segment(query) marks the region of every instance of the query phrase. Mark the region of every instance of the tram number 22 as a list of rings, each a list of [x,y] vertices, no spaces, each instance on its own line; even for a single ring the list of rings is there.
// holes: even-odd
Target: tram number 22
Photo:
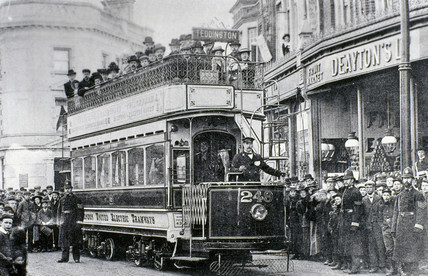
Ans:
[[[262,193],[263,192],[259,190],[253,195],[254,194],[250,191],[241,191],[240,196],[240,202],[243,203],[252,203],[254,199],[255,200],[259,203],[264,202],[272,202],[273,198],[273,193],[270,191],[265,191]]]

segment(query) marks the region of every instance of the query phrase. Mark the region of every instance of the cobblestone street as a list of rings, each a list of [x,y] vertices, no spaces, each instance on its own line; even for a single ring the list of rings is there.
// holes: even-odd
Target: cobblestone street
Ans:
[[[53,252],[49,253],[29,253],[28,276],[67,276],[82,275],[105,276],[121,276],[144,275],[151,275],[155,276],[160,275],[215,275],[209,272],[207,268],[196,268],[183,270],[179,270],[172,268],[166,271],[156,271],[155,269],[136,267],[133,263],[125,261],[108,261],[101,259],[96,259],[83,256],[79,265],[71,261],[65,264],[59,264],[55,261],[60,257],[60,252]],[[328,267],[319,262],[305,261],[299,260],[290,262],[290,269],[295,271],[275,275],[296,275],[300,276],[315,275],[347,275],[340,271],[333,271]],[[370,275],[367,271],[363,271],[360,275],[380,276],[385,274],[378,273]]]

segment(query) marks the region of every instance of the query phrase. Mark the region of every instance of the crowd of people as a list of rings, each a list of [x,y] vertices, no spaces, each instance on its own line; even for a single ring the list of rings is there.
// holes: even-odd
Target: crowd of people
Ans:
[[[422,177],[415,177],[412,168],[405,168],[401,174],[378,174],[372,179],[355,179],[352,171],[348,170],[341,176],[326,178],[325,189],[319,189],[311,175],[306,175],[303,182],[294,177],[287,180],[287,195],[285,203],[287,212],[287,232],[291,242],[292,251],[295,259],[308,259],[322,261],[334,270],[341,270],[350,274],[357,274],[363,269],[367,269],[371,273],[382,272],[388,275],[412,275],[427,267],[426,260],[428,256],[427,208],[426,203],[428,195],[428,179],[426,175]]]
[[[0,212],[1,216],[0,237],[0,275],[26,275],[27,252],[49,252],[61,249],[63,253],[61,260],[68,260],[68,254],[65,256],[69,249],[70,244],[73,246],[73,256],[75,261],[79,262],[79,249],[75,242],[67,242],[75,235],[66,231],[78,232],[76,227],[69,227],[67,219],[68,214],[73,215],[73,223],[76,223],[76,219],[83,220],[83,205],[71,204],[78,199],[71,193],[71,185],[68,181],[65,185],[65,192],[55,191],[50,184],[44,189],[39,186],[35,186],[34,189],[28,189],[23,188],[17,189],[8,188],[7,190],[0,190]],[[80,215],[76,215],[80,210]]]
[[[139,51],[123,59],[121,68],[115,62],[111,62],[107,68],[98,69],[91,74],[91,70],[86,68],[82,70],[83,78],[80,82],[76,80],[76,72],[72,69],[69,70],[67,75],[70,80],[64,84],[64,88],[67,98],[71,98],[77,95],[83,97],[85,93],[95,87],[99,87],[103,83],[116,79],[124,75],[138,72],[163,61],[167,58],[179,55],[186,57],[190,55],[207,56],[223,56],[225,51],[221,46],[215,46],[214,41],[205,41],[203,45],[201,41],[194,41],[191,34],[187,35],[181,35],[179,39],[172,39],[169,45],[170,49],[170,54],[165,57],[166,47],[158,43],[155,43],[151,37],[146,37],[143,43],[145,47],[145,51]],[[237,70],[236,65],[237,62],[244,62],[240,65],[242,70],[248,67],[251,51],[247,48],[240,48],[241,44],[238,42],[232,42],[227,45],[231,48],[228,56],[232,58],[230,63],[230,74],[229,79],[236,80],[236,74]],[[221,78],[226,78],[222,75],[226,70],[226,65],[223,58],[210,57],[210,68],[202,68],[220,72]]]

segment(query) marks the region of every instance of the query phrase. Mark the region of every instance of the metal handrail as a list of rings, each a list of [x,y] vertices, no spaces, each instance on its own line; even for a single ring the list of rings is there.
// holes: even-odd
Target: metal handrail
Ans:
[[[237,69],[231,68],[232,64],[237,64],[231,57],[189,54],[180,54],[167,57],[146,67],[141,68],[113,79],[104,82],[85,93],[84,97],[75,97],[68,100],[68,108],[69,114],[76,113],[83,110],[89,109],[126,97],[162,86],[177,84],[197,84],[220,85],[231,85],[238,89],[260,90],[262,86],[262,68],[258,63],[250,62],[243,63],[245,68],[239,74],[240,81],[237,81]]]

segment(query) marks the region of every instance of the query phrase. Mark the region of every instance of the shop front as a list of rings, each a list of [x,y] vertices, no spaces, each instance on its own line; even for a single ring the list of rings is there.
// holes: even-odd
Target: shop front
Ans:
[[[398,65],[400,61],[400,35],[397,33],[372,39],[370,41],[343,49],[330,49],[331,54],[323,56],[305,65],[305,91],[311,103],[312,123],[311,122],[314,172],[317,177],[324,179],[328,174],[341,173],[348,168],[352,169],[357,179],[398,173],[401,169],[400,162],[400,89]],[[428,49],[423,46],[424,40],[428,35],[428,27],[414,28],[410,34],[410,57],[412,69],[410,82],[411,124],[412,162],[415,162],[415,149],[420,146],[428,146],[427,107],[428,96],[426,92],[428,73]]]

